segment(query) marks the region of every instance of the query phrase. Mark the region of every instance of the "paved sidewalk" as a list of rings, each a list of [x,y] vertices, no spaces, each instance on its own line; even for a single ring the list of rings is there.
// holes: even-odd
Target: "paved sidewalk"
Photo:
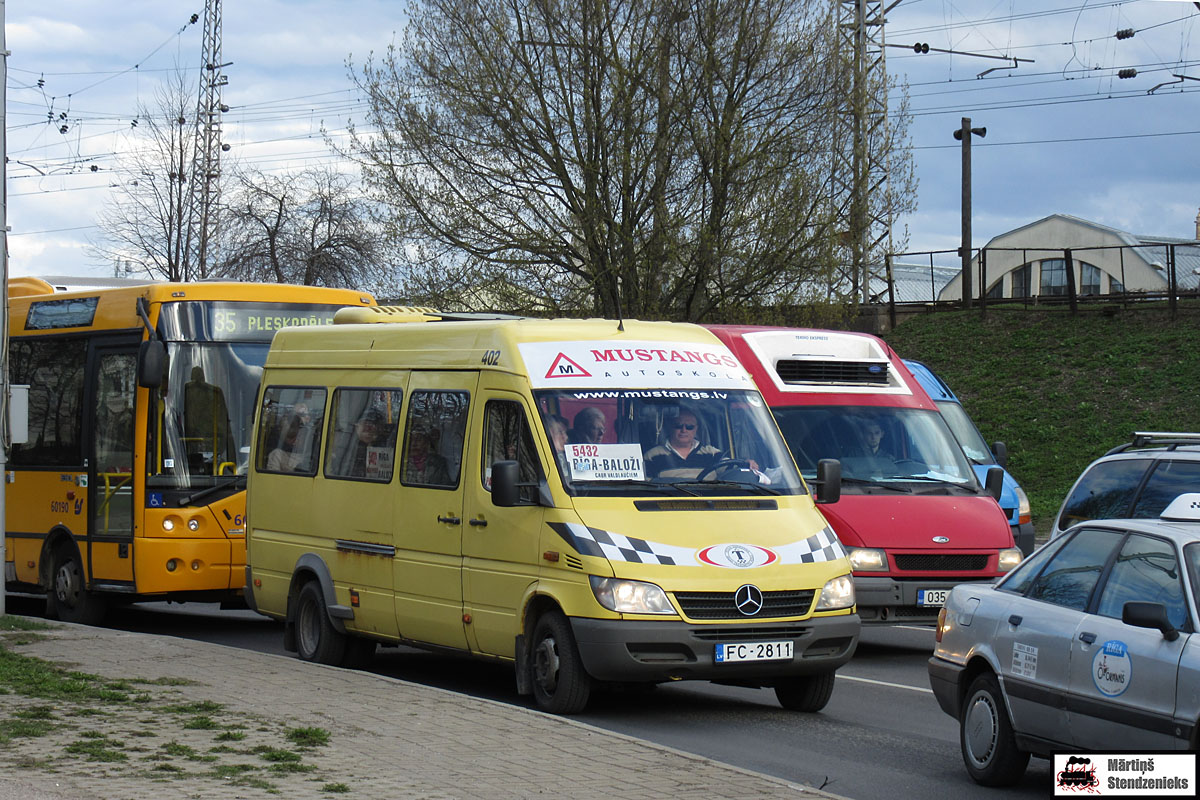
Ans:
[[[124,681],[111,687],[118,695],[77,706],[15,692],[0,697],[0,800],[159,800],[163,798],[341,798],[582,798],[625,800],[728,797],[818,800],[833,795],[558,717],[378,675],[310,664],[295,659],[181,639],[56,623],[54,630],[6,635],[8,649],[85,673]],[[49,719],[55,727],[44,735],[3,738],[4,724],[35,718]]]

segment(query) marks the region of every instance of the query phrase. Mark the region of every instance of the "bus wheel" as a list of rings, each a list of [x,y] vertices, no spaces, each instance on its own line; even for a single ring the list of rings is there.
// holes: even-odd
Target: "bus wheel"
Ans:
[[[831,698],[835,682],[835,672],[831,671],[812,675],[792,678],[775,686],[776,696],[783,708],[794,711],[809,712],[817,712],[823,709]]]
[[[591,692],[591,680],[584,668],[567,619],[561,612],[554,610],[541,615],[534,628],[530,663],[533,691],[538,706],[549,713],[564,714],[578,713],[586,707]]]
[[[99,623],[106,612],[106,603],[95,594],[87,590],[82,564],[77,551],[71,546],[63,544],[54,551],[51,574],[52,584],[47,593],[46,613],[48,617],[74,623],[92,625]]]
[[[296,602],[296,637],[298,654],[301,659],[312,662],[330,665],[340,665],[345,655],[347,643],[346,637],[334,628],[328,614],[320,586],[316,580],[311,580],[302,586]]]

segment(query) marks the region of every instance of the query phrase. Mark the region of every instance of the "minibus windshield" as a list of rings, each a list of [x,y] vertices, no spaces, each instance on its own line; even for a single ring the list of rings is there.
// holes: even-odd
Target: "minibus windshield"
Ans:
[[[534,393],[544,430],[565,488],[573,495],[638,496],[803,494],[806,490],[758,391],[698,389],[643,389],[639,390],[541,390]]]
[[[852,490],[853,484],[940,483],[975,488],[979,485],[964,455],[939,413],[919,409],[872,406],[790,406],[771,409],[803,475],[814,477],[819,459],[838,459],[841,463],[845,490]]]

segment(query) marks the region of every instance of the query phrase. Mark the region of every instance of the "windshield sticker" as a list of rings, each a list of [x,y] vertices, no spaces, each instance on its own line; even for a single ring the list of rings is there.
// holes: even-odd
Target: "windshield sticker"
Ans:
[[[669,388],[692,387],[732,389],[753,388],[754,384],[739,362],[725,346],[719,343],[605,340],[600,341],[532,342],[518,344],[534,388],[608,387],[631,388]]]
[[[1014,642],[1012,652],[1012,663],[1011,668],[1013,676],[1036,679],[1037,673],[1038,648]]]
[[[1093,658],[1092,673],[1095,686],[1103,694],[1109,697],[1116,697],[1124,693],[1131,683],[1132,673],[1132,664],[1126,644],[1117,640],[1108,640],[1098,650]]]
[[[700,561],[714,566],[743,569],[769,565],[777,561],[779,555],[768,549],[754,545],[738,544],[724,544],[711,546],[700,551],[697,556]]]
[[[628,444],[565,444],[565,451],[572,480],[610,481],[645,480],[643,457],[641,447],[635,443]]]
[[[639,539],[574,523],[547,523],[570,546],[582,555],[636,563],[653,563],[676,566],[720,566],[734,568],[760,567],[777,564],[813,563],[829,561],[845,557],[845,552],[830,529],[825,528],[806,539],[769,550],[758,546],[739,544],[722,544],[706,546],[700,549],[681,547]],[[753,560],[753,563],[735,563],[739,560]]]

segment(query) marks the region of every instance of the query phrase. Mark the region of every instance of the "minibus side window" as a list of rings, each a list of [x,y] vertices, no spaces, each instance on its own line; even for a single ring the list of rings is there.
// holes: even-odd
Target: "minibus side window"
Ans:
[[[271,386],[264,389],[260,414],[257,448],[257,469],[261,472],[313,476],[316,472],[325,409],[326,389],[314,387]]]
[[[330,414],[330,428],[324,471],[326,477],[338,479],[358,479],[371,481],[388,482],[392,477],[400,415],[402,395],[401,390],[356,389],[340,388],[334,391]]]
[[[519,403],[509,401],[489,400],[485,407],[484,450],[482,469],[483,485],[486,491],[491,491],[491,465],[497,461],[516,460],[519,466],[518,483],[525,484],[519,488],[520,501],[524,504],[536,505],[540,471],[538,467],[538,458],[532,435],[523,410]]]
[[[410,394],[408,415],[405,428],[405,440],[401,481],[406,485],[452,489],[458,486],[465,435],[469,398],[465,391],[415,391]]]

